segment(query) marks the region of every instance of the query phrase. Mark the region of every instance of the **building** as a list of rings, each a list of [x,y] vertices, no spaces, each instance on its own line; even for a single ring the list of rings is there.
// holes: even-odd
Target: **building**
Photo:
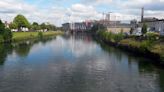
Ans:
[[[25,27],[21,27],[21,31],[26,32],[30,31],[29,30],[29,29]]]
[[[87,31],[91,29],[93,25],[93,23],[91,22],[76,22],[74,23],[66,23],[62,25],[64,31],[69,31],[78,32]]]
[[[133,33],[134,35],[138,35],[138,36],[142,35],[142,31],[141,33],[143,25],[146,24],[147,28],[147,31],[150,32],[155,32],[161,34],[159,35],[164,35],[164,19],[160,19],[153,17],[144,17],[144,8],[142,8],[141,13],[141,20],[142,21],[138,22],[134,20],[130,22],[132,23],[130,23],[131,25],[132,30],[133,28]]]
[[[117,34],[121,32],[123,32],[125,34],[129,35],[130,33],[131,28],[132,28],[131,24],[121,23],[120,24],[110,25],[107,26],[107,27],[108,32],[113,32],[111,33]]]
[[[72,24],[68,23],[64,23],[66,24],[62,24],[62,27],[64,31],[68,31],[71,30],[71,26],[70,25]]]
[[[121,23],[121,21],[112,21],[105,19],[106,20],[101,20],[97,22],[97,23],[101,24],[107,28],[108,32],[113,32],[111,33],[117,34],[121,32],[122,32],[129,35],[130,33],[130,29],[131,31],[132,25],[129,23],[130,24],[126,23]]]
[[[152,17],[154,18],[144,18],[142,23],[141,21],[139,24],[140,28],[141,26],[142,28],[143,24],[146,24],[148,28],[147,29],[148,32],[156,32],[160,34],[160,35],[164,35],[164,19],[159,19]]]

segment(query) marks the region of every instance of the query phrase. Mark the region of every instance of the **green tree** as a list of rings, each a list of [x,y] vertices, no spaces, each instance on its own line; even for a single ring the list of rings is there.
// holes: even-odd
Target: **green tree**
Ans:
[[[5,25],[4,24],[0,19],[0,35],[2,35],[4,30],[5,30]]]
[[[144,22],[142,29],[142,35],[145,35],[147,32],[147,26]]]
[[[33,24],[31,26],[32,30],[37,31],[35,30],[40,30],[41,29],[39,24],[37,22],[33,22]]]
[[[9,26],[10,29],[17,29],[17,25],[15,23],[11,23]]]
[[[45,23],[43,23],[39,26],[41,26],[41,29],[46,29],[47,28]]]
[[[5,27],[4,23],[2,23],[1,19],[0,21],[0,41],[3,42],[8,42],[12,40],[12,33],[10,29],[6,28]]]
[[[26,27],[29,28],[30,27],[30,23],[28,21],[24,16],[19,14],[20,15],[18,15],[14,18],[13,22],[20,31],[21,26],[22,27]]]
[[[5,42],[10,42],[12,39],[12,33],[10,29],[8,28],[6,28],[3,33],[3,38]]]
[[[51,24],[50,24],[46,25],[46,27],[47,29],[52,31],[56,31],[56,29],[57,29],[55,25]]]
[[[131,28],[130,31],[130,35],[134,34],[133,33],[133,28]]]

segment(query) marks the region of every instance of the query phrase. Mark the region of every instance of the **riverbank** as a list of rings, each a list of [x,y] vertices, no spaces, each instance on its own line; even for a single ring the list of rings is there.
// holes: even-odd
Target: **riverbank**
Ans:
[[[109,45],[111,45],[126,51],[131,52],[134,54],[135,54],[145,57],[152,59],[154,62],[155,63],[162,65],[164,65],[164,43],[162,41],[158,40],[159,41],[142,40],[138,40],[134,37],[124,37],[123,35],[119,34],[117,34],[117,35],[106,32],[98,32],[96,35],[97,39],[98,39]]]
[[[32,39],[39,38],[39,32],[14,32],[13,35],[12,41],[15,42],[25,40]],[[45,37],[54,36],[63,34],[63,32],[59,31],[50,31],[46,32],[42,32],[42,36]]]

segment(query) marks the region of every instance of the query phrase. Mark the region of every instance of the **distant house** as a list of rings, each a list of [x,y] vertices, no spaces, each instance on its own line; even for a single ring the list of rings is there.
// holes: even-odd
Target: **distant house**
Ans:
[[[47,32],[49,30],[47,29],[43,29],[39,30],[36,31],[40,32]]]
[[[26,32],[30,31],[29,30],[29,29],[25,27],[21,27],[21,31]]]
[[[18,32],[18,29],[11,29],[12,32]]]

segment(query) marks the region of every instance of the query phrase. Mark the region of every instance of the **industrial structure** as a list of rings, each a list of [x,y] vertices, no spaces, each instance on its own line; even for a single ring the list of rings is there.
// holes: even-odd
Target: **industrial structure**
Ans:
[[[111,20],[111,12],[107,13],[108,14],[102,13],[105,14],[105,18],[103,14],[103,19],[99,21],[98,22],[98,23],[103,25],[107,28],[108,32],[111,32],[115,34],[122,32],[126,34],[129,34],[132,27],[133,26],[129,23],[121,23],[121,21],[113,20],[115,21]]]
[[[142,27],[144,23],[145,25],[146,23],[147,29],[147,31],[150,32],[155,32],[161,34],[159,35],[164,35],[164,19],[160,19],[153,17],[144,17],[144,8],[142,8],[141,17],[141,23],[140,21],[138,25],[140,26],[138,27]]]
[[[107,13],[103,13],[103,18],[101,20],[95,21],[78,22],[72,23],[67,23],[63,24],[63,29],[66,31],[77,32],[82,31],[86,31],[91,29],[94,24],[101,24],[107,28],[108,30],[108,32],[117,33],[115,34],[122,32],[128,34],[130,34],[130,31],[133,30],[133,34],[136,35],[142,35],[141,29],[142,31],[143,24],[146,24],[148,28],[147,31],[150,32],[155,32],[161,34],[159,35],[164,35],[164,19],[159,19],[152,17],[153,18],[148,17],[144,17],[144,8],[142,8],[141,11],[141,18],[140,22],[137,22],[137,20],[133,20],[129,23],[123,23],[120,21],[115,20],[111,20],[111,12]]]

